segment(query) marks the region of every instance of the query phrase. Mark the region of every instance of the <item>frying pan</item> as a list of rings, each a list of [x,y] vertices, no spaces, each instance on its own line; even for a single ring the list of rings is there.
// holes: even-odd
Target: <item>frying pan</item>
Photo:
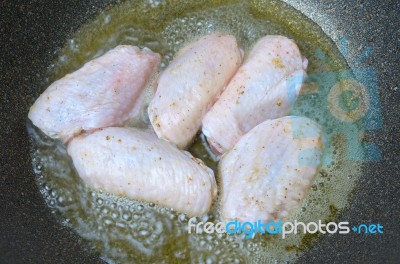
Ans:
[[[1,185],[0,198],[0,263],[102,263],[97,254],[92,250],[75,234],[58,223],[46,206],[36,186],[29,153],[29,144],[26,126],[26,120],[30,102],[39,95],[41,89],[39,85],[45,76],[47,66],[55,59],[56,53],[63,45],[66,39],[100,10],[118,2],[113,0],[64,1],[60,0],[34,0],[30,1],[0,1],[1,74],[0,148],[1,152],[0,181]],[[345,236],[335,235],[326,236],[300,258],[298,263],[400,263],[400,175],[399,171],[400,147],[399,82],[400,71],[399,60],[400,25],[398,16],[400,12],[400,1],[357,0],[350,1],[342,0],[333,1],[327,0],[290,0],[287,2],[319,24],[328,36],[338,43],[337,35],[346,35],[349,45],[345,56],[346,60],[354,59],[363,47],[373,47],[373,53],[357,66],[362,67],[374,67],[378,74],[378,88],[383,125],[381,129],[365,132],[368,141],[375,144],[382,152],[381,160],[374,162],[366,162],[363,167],[363,175],[352,196],[349,208],[342,213],[339,219],[357,223],[379,223],[384,226],[384,234],[378,236],[350,234]]]

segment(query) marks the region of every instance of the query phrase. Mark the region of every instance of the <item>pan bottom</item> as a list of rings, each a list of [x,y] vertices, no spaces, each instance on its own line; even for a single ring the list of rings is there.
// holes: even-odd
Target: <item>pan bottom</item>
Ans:
[[[288,6],[271,1],[251,1],[247,3],[225,2],[212,5],[199,2],[188,4],[183,1],[174,6],[165,6],[159,1],[128,1],[101,13],[94,20],[83,26],[59,53],[58,58],[49,68],[49,83],[77,69],[85,63],[119,44],[135,45],[149,48],[163,55],[162,67],[166,66],[180,47],[197,36],[217,31],[234,34],[245,51],[249,50],[255,41],[265,35],[278,34],[287,36],[295,40],[302,52],[309,60],[309,75],[300,97],[290,114],[306,116],[315,120],[322,126],[324,135],[324,152],[322,166],[308,195],[294,214],[283,221],[328,222],[336,220],[339,212],[348,205],[349,197],[361,173],[360,166],[363,154],[362,149],[348,156],[349,143],[360,130],[357,119],[351,122],[342,119],[337,113],[341,111],[346,113],[355,107],[351,89],[348,95],[344,95],[348,90],[345,81],[356,80],[334,43],[321,31],[320,27],[299,12]],[[208,234],[188,234],[188,218],[169,209],[134,201],[86,188],[76,173],[63,145],[44,136],[40,131],[28,124],[28,129],[32,140],[32,159],[39,189],[49,207],[60,222],[73,230],[88,241],[89,245],[99,252],[104,260],[111,263],[152,262],[226,262],[233,263],[252,262],[293,261],[323,236],[319,234],[303,234],[291,235],[284,239],[273,235],[257,235],[252,239],[245,239],[244,235]],[[217,165],[204,148],[203,139],[199,136],[189,151],[215,170]],[[219,222],[217,202],[210,213],[196,220],[201,221]],[[336,97],[332,99],[332,89],[339,89]],[[146,126],[147,119],[137,121]]]

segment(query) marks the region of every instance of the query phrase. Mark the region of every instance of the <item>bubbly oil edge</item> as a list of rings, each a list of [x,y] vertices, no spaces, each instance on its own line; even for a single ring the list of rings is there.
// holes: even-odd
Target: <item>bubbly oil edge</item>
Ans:
[[[29,123],[28,128],[32,144],[32,160],[39,188],[48,205],[59,220],[84,238],[108,263],[153,262],[168,263],[178,261],[236,263],[251,262],[293,262],[319,239],[319,235],[291,235],[286,240],[269,235],[258,235],[253,239],[245,240],[243,236],[214,234],[188,234],[187,227],[188,217],[167,208],[160,208],[152,204],[134,201],[86,188],[77,175],[63,145],[46,137]],[[230,33],[236,36],[241,46],[247,52],[259,37],[269,34],[282,34],[295,40],[301,51],[309,60],[308,74],[349,69],[336,46],[317,25],[300,13],[281,1],[266,0],[242,2],[238,1],[153,1],[135,1],[129,0],[105,10],[85,25],[69,40],[49,69],[48,84],[81,67],[86,62],[121,44],[135,45],[149,48],[163,56],[162,68],[166,67],[176,52],[183,45],[197,37],[215,31]],[[334,149],[333,162],[324,162],[308,194],[297,211],[285,221],[299,220],[305,223],[318,220],[335,221],[338,215],[348,204],[348,197],[361,174],[360,164],[346,160],[346,146],[340,136],[332,136],[332,126],[336,124],[333,116],[318,112],[318,106],[327,100],[316,94],[307,94],[300,97],[292,110],[292,114],[307,116],[315,120],[322,126],[329,148]],[[189,151],[204,162],[216,171],[216,164],[208,155],[201,140],[198,136]],[[218,222],[218,208],[216,204],[210,213],[198,220]],[[329,63],[321,60],[315,55],[318,48],[329,57]],[[360,130],[355,124],[346,129]],[[323,159],[328,159],[330,155],[325,152]]]

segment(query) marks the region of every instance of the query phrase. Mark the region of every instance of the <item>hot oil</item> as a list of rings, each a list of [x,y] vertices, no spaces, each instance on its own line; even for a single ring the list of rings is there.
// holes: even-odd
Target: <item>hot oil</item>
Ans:
[[[280,34],[293,38],[309,61],[310,82],[292,110],[292,114],[307,116],[317,121],[323,127],[325,142],[323,165],[302,205],[287,221],[296,219],[303,222],[336,220],[338,212],[347,205],[349,196],[360,173],[359,164],[346,159],[347,148],[345,134],[357,132],[358,128],[355,124],[338,122],[331,113],[321,110],[327,99],[323,83],[339,81],[336,72],[348,70],[337,48],[318,26],[297,11],[279,1],[251,1],[247,3],[236,3],[232,1],[128,1],[105,11],[89,23],[83,26],[59,53],[58,59],[49,68],[49,83],[79,68],[86,62],[121,44],[135,45],[149,48],[163,55],[162,68],[166,67],[177,50],[186,43],[201,35],[216,31],[234,34],[246,52],[261,37],[268,34]],[[276,261],[280,262],[293,261],[313,244],[319,235],[290,235],[285,239],[271,235],[258,235],[253,239],[244,239],[243,235],[209,234],[188,234],[187,226],[188,216],[176,213],[171,209],[134,201],[86,188],[76,173],[63,145],[47,138],[33,127],[29,126],[32,142],[32,155],[34,168],[40,190],[52,211],[61,221],[90,242],[94,249],[102,254],[103,259],[110,263],[155,262],[167,263],[184,262],[231,263]],[[207,154],[202,138],[198,137],[190,150],[196,156],[204,160],[211,168],[216,169],[216,162]],[[197,221],[218,221],[218,209],[215,205],[213,210]],[[145,116],[141,125],[147,125]],[[147,99],[151,98],[151,90]]]

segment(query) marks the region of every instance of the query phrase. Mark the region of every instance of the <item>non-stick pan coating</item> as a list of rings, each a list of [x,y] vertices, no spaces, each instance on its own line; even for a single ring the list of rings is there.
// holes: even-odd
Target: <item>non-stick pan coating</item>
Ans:
[[[33,174],[29,152],[29,144],[26,126],[28,107],[39,94],[41,88],[40,83],[46,75],[46,69],[55,57],[55,52],[63,46],[64,42],[81,25],[109,4],[117,2],[112,0],[94,1],[85,1],[37,0],[35,1],[0,1],[0,34],[1,43],[0,64],[1,107],[0,114],[0,147],[1,151],[0,178],[0,221],[0,263],[103,263],[96,254],[86,247],[79,237],[60,225],[51,214],[38,191]],[[289,0],[289,2],[320,25],[327,34],[337,42],[339,36],[344,36],[348,41],[346,60],[353,60],[367,47],[373,47],[373,53],[356,67],[374,67],[378,72],[378,82],[383,124],[383,128],[366,133],[368,140],[376,144],[383,152],[382,161],[366,163],[363,176],[359,187],[355,192],[350,208],[342,214],[341,219],[357,223],[379,223],[384,226],[384,235],[370,236],[351,234],[326,236],[311,250],[299,259],[299,263],[355,263],[400,263],[400,190],[399,153],[400,147],[399,80],[400,72],[399,63],[400,21],[398,17],[400,10],[400,1],[388,1],[362,0],[354,1],[306,0]]]

